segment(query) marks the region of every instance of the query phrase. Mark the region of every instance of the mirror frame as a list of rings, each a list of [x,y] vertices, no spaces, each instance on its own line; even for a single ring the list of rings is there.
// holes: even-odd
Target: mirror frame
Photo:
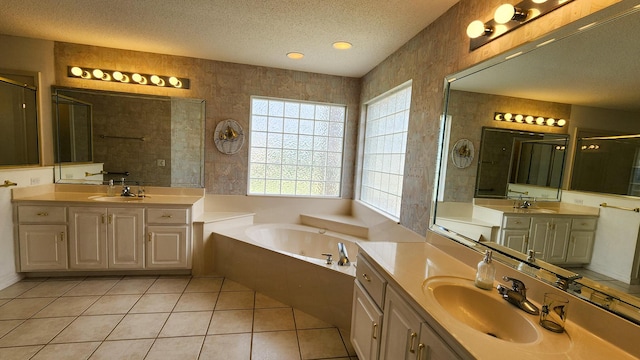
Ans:
[[[451,87],[451,83],[458,79],[462,78],[509,60],[516,54],[521,55],[535,50],[537,45],[553,39],[560,40],[580,32],[587,24],[591,30],[618,18],[640,12],[640,8],[626,1],[622,1],[593,14],[566,25],[539,38],[453,74],[446,76],[444,80],[444,86],[443,113],[440,119],[440,126],[438,146],[439,148],[436,167],[429,224],[429,229],[480,253],[490,250],[494,251],[494,260],[569,293],[585,301],[635,323],[640,325],[640,299],[630,297],[613,289],[604,289],[593,287],[595,283],[587,278],[579,283],[574,282],[579,275],[561,267],[536,259],[535,263],[527,261],[526,255],[496,244],[491,244],[491,247],[436,224],[436,219],[439,190],[444,182],[443,174],[446,174],[446,168],[448,160],[449,134],[451,119],[447,112]],[[634,311],[627,311],[606,305],[620,303]],[[581,293],[582,286],[591,289],[591,298],[587,297]],[[592,300],[594,296],[603,300],[605,304]],[[525,270],[533,269],[536,273]]]

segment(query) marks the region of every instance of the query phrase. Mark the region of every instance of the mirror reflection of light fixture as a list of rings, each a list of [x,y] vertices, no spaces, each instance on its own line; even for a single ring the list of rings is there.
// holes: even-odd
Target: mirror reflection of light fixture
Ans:
[[[137,73],[114,70],[109,70],[97,68],[84,68],[76,66],[68,66],[68,77],[79,78],[90,80],[96,80],[144,85],[189,89],[191,81],[187,78],[180,78],[173,76],[167,76],[152,74]]]
[[[466,30],[466,34],[470,39],[470,50],[474,50],[510,31],[573,1],[573,0],[554,1],[540,0],[523,0],[519,3],[514,5],[506,3],[499,6],[495,11],[491,20],[484,22],[477,20],[472,21],[468,26]]]
[[[544,118],[546,117],[532,115],[507,113],[501,112],[495,112],[494,117],[494,121],[503,121],[512,122],[514,121],[518,123],[533,125],[537,125],[555,127],[562,127],[566,125],[567,121],[564,119],[557,119],[550,117]]]

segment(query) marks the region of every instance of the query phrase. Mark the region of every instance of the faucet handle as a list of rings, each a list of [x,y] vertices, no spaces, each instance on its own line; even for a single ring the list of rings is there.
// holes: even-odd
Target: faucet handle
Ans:
[[[322,255],[327,257],[326,261],[326,265],[327,264],[331,265],[333,260],[332,257],[333,255],[329,253],[322,253]]]
[[[503,276],[503,280],[506,281],[511,281],[512,283],[512,289],[517,292],[521,293],[522,295],[526,297],[526,287],[524,283],[520,280],[515,278],[512,278],[507,276]]]

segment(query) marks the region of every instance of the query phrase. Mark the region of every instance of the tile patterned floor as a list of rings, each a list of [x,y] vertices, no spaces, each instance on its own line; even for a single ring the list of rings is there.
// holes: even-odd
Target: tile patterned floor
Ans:
[[[157,277],[110,277],[26,279],[0,291],[0,360],[19,359],[149,359],[294,360],[318,359],[357,360],[356,355],[348,340],[348,334],[316,318],[224,278],[194,278],[186,276],[161,276]]]

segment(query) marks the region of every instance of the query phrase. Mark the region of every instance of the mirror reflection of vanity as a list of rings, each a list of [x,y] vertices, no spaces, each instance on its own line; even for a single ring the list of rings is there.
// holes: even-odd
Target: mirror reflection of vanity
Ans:
[[[55,180],[60,183],[75,183],[100,184],[113,180],[117,185],[123,177],[129,183],[147,186],[204,187],[204,146],[205,102],[200,99],[193,99],[109,92],[94,90],[66,88],[54,88],[52,92],[55,124],[56,163]]]
[[[638,239],[640,224],[640,197],[640,157],[640,94],[637,90],[640,71],[640,51],[635,36],[640,30],[640,8],[628,9],[630,2],[623,2],[534,41],[447,78],[441,164],[433,229],[480,250],[491,248],[511,259],[515,259],[519,270],[549,282],[597,305],[640,323],[640,246]],[[468,140],[477,151],[467,166],[455,166],[454,158],[459,155],[454,146],[461,139]],[[498,112],[511,114],[509,122]],[[558,126],[558,119],[566,119],[564,126]],[[544,117],[544,121],[535,122],[536,117]],[[534,121],[525,120],[530,113]]]

